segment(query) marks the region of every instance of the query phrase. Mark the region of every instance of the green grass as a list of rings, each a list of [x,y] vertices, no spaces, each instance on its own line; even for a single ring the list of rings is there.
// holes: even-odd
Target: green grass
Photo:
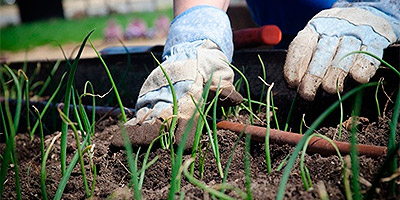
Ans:
[[[91,41],[90,39],[89,41],[91,46],[102,63],[104,68],[106,72],[113,89],[115,95],[120,109],[121,110],[122,118],[123,122],[127,123],[127,120],[124,107],[120,98],[120,96],[117,88],[115,84],[110,71],[105,62]],[[90,36],[89,34],[88,37]]]
[[[91,35],[92,33],[93,35],[94,30],[91,30],[86,36],[81,44],[80,48],[76,57],[72,65],[70,65],[70,69],[68,75],[68,81],[66,87],[64,102],[65,107],[64,108],[64,113],[66,118],[69,118],[69,114],[70,110],[69,107],[71,98],[71,94],[73,94],[72,86],[74,82],[75,73],[78,66],[79,60],[84,48],[87,41]],[[61,165],[62,175],[66,174],[65,173],[66,167],[66,156],[67,136],[68,124],[64,122],[63,121],[61,129],[62,133],[61,140],[61,148],[60,153],[61,157],[60,162],[61,160]]]
[[[372,86],[376,86],[377,83],[369,83],[357,87],[345,94],[340,101],[338,100],[327,109],[313,122],[309,128],[305,133],[303,138],[297,144],[295,149],[291,155],[284,170],[283,175],[280,181],[279,187],[277,192],[276,199],[280,200],[284,198],[285,191],[287,182],[288,182],[289,176],[297,158],[299,153],[303,147],[307,139],[318,126],[339,106],[339,103],[347,99],[359,91],[364,89],[364,88]]]
[[[309,143],[313,137],[318,137],[322,139],[327,140],[334,148],[342,164],[342,169],[344,165],[344,162],[339,150],[334,141],[327,137],[327,136],[319,134],[311,134],[307,139],[303,147],[303,148],[300,160],[300,166],[301,176],[305,190],[308,191],[313,188],[313,186],[308,169],[304,164],[306,151],[307,148]]]
[[[14,164],[15,180],[17,199],[22,199],[21,194],[20,178],[18,162],[16,150],[16,145],[15,138],[19,125],[21,109],[22,89],[17,76],[8,66],[4,65],[4,67],[8,72],[12,78],[16,88],[17,98],[17,104],[15,110],[14,118],[12,120],[10,108],[8,104],[8,98],[6,93],[8,93],[8,88],[4,87],[3,77],[1,79],[1,83],[4,88],[4,92],[6,97],[6,102],[5,109],[7,113],[7,117],[3,116],[2,115],[3,125],[5,122],[8,118],[10,134],[6,142],[6,148],[3,157],[0,173],[0,183],[4,183],[9,165],[9,160]],[[0,184],[0,196],[1,196],[4,188],[4,184]]]
[[[352,120],[351,136],[350,141],[351,145],[350,150],[351,164],[351,168],[352,174],[351,183],[353,191],[353,199],[357,200],[362,198],[361,197],[361,189],[359,181],[359,155],[357,145],[358,142],[357,137],[357,123],[361,108],[362,98],[363,91],[358,91],[356,95],[353,109]]]
[[[248,110],[250,113],[250,115],[249,116],[251,124],[255,123],[254,122],[253,115],[251,113],[253,113],[252,106],[251,101],[252,103],[250,88],[249,83],[247,79],[243,73],[237,68],[233,65],[229,63],[226,63],[240,75],[243,79],[245,83],[247,93],[248,101]]]
[[[268,88],[266,98],[266,105],[267,103],[266,110],[267,125],[265,139],[265,155],[267,167],[267,172],[270,173],[272,172],[271,166],[270,147],[269,137],[270,133],[270,102],[272,91],[271,93],[272,88],[274,85],[274,83],[272,83]]]
[[[17,26],[8,27],[0,29],[0,51],[8,50],[11,51],[15,51],[24,50],[47,44],[58,45],[58,43],[63,44],[74,42],[79,43],[82,38],[82,33],[86,33],[94,29],[98,30],[90,37],[94,40],[103,38],[103,31],[107,24],[108,20],[113,19],[125,29],[131,20],[135,18],[140,18],[147,23],[148,27],[152,26],[156,18],[161,15],[166,15],[172,19],[172,9],[166,9],[155,12],[146,12],[125,14],[115,14],[103,17],[92,17],[76,20],[65,20],[61,19],[28,23]]]
[[[336,83],[336,90],[338,97],[338,98],[340,102],[340,118],[339,123],[338,134],[338,138],[340,141],[342,132],[343,120],[343,105],[341,101],[341,97],[338,85],[338,80]],[[333,139],[335,139],[334,137]]]
[[[233,146],[228,160],[223,171],[218,146],[218,138],[216,126],[217,118],[217,101],[219,93],[219,85],[216,95],[212,101],[206,104],[210,80],[205,85],[205,90],[200,100],[192,98],[198,112],[194,113],[185,130],[180,144],[174,152],[172,137],[176,120],[170,127],[170,134],[161,135],[152,141],[144,157],[141,170],[138,168],[140,149],[134,154],[126,132],[122,129],[131,179],[129,186],[133,188],[135,199],[142,199],[141,192],[146,169],[158,160],[158,156],[148,162],[149,154],[154,143],[165,136],[170,144],[172,171],[170,182],[169,199],[184,198],[186,193],[180,189],[182,177],[182,172],[190,183],[210,194],[212,198],[231,199],[231,193],[225,195],[225,190],[233,191],[243,199],[252,199],[251,182],[251,171],[250,136],[246,135],[243,161],[245,176],[245,192],[231,184],[227,183],[229,169],[238,145],[245,133],[241,133],[238,139]],[[66,99],[73,104],[73,117],[66,114],[66,110],[60,114],[65,122],[64,126],[73,130],[77,145],[75,155],[67,167],[65,162],[64,175],[59,183],[54,199],[61,199],[65,188],[72,171],[79,161],[82,179],[87,198],[91,197],[94,191],[97,173],[92,152],[94,145],[91,145],[90,137],[94,135],[95,113],[91,113],[91,119],[82,104],[82,98],[89,96],[92,100],[92,107],[96,106],[95,97],[100,96],[95,94],[94,86],[90,82],[86,82],[83,94],[79,95],[74,85],[74,73],[78,66],[79,56],[74,63],[69,64],[68,84],[62,80],[67,73],[63,75],[58,86],[49,101],[53,99],[63,85],[67,85]],[[17,112],[11,113],[8,103],[0,104],[1,125],[5,127],[5,135],[7,139],[6,149],[3,155],[1,155],[2,163],[0,174],[0,182],[4,182],[9,165],[9,161],[14,164],[15,180],[19,180],[18,163],[15,148],[14,137],[17,132],[22,95],[29,100],[29,94],[24,92],[32,89],[32,85],[27,76],[22,76],[24,71],[18,71],[20,76],[16,75],[17,70],[11,70],[7,66],[0,70],[0,81],[6,100],[10,97],[18,99]],[[304,134],[304,138],[299,143],[291,156],[287,156],[276,170],[279,171],[285,164],[288,159],[284,174],[281,179],[280,187],[277,193],[277,199],[283,198],[287,181],[292,168],[301,150],[303,150],[300,163],[301,177],[307,190],[313,187],[308,169],[304,164],[305,149],[313,136],[320,137],[328,141],[333,145],[333,141],[324,136],[312,133],[325,118],[345,100],[354,94],[358,94],[353,115],[357,116],[360,109],[362,96],[358,93],[366,87],[376,86],[376,83],[370,83],[358,87],[341,97],[338,92],[339,100],[320,115]],[[398,92],[392,120],[390,124],[390,132],[387,158],[382,169],[386,170],[386,174],[380,171],[371,188],[375,187],[381,177],[389,176],[397,169],[395,153],[400,147],[395,138],[396,130],[400,107],[400,92]],[[352,144],[351,160],[352,164],[352,180],[343,181],[347,196],[356,199],[362,198],[358,177],[359,172],[357,151],[355,144],[357,143],[356,126],[353,125],[351,140]],[[41,140],[41,186],[44,199],[48,199],[46,189],[46,160],[58,135],[52,141],[45,152],[43,129],[41,120],[45,113],[48,105],[41,112],[37,111],[38,120],[32,129],[32,137],[37,137],[33,133],[38,127]],[[204,163],[211,160],[205,160],[205,152],[212,149],[222,181],[213,186],[207,185],[194,177],[202,177],[204,170]],[[269,152],[268,136],[270,129],[270,109],[276,110],[273,104],[273,96],[271,91],[273,83],[268,88],[265,103],[253,101],[248,93],[247,108],[243,103],[241,108],[247,110],[252,117],[251,103],[266,107],[267,117],[266,148]],[[199,116],[196,138],[191,157],[184,162],[184,147],[188,136],[195,122],[196,114]],[[200,140],[204,126],[207,130],[209,138],[205,151],[201,149],[203,144]],[[86,179],[86,170],[85,165],[89,165],[92,174],[91,187]],[[123,106],[119,98],[117,87],[113,84],[113,88],[120,107],[123,112]],[[268,172],[271,172],[271,159],[266,151],[266,161]],[[194,166],[192,162],[199,159],[199,173],[194,173]],[[171,121],[178,115],[176,98],[174,96],[174,114]],[[16,194],[21,198],[21,190],[16,181]],[[289,113],[284,130],[288,129],[291,116]],[[88,154],[90,163],[84,163],[82,158]],[[292,103],[290,113],[294,110],[296,96]],[[108,71],[107,66],[100,56],[104,69]],[[0,185],[0,194],[1,196],[5,185]],[[110,72],[108,72],[110,82],[114,83]],[[279,128],[275,111],[274,112],[275,123]],[[207,122],[207,116],[212,116],[212,122]],[[335,148],[344,167],[344,163],[336,147]],[[243,74],[241,81],[247,82]],[[126,117],[122,116],[121,121],[126,121]],[[161,64],[157,61],[158,66],[163,70]],[[78,136],[78,129],[83,134]],[[92,49],[98,53],[93,44]],[[249,93],[249,85],[245,86]],[[83,43],[89,38],[89,33]],[[169,80],[171,89],[173,90],[172,84]],[[373,189],[367,194],[373,194]],[[56,69],[50,73],[56,73]],[[212,108],[212,114],[208,114]],[[75,119],[74,123],[69,119]],[[30,124],[24,124],[28,128]],[[64,109],[70,107],[65,105]],[[166,73],[165,78],[169,79]],[[348,176],[344,174],[344,179]],[[81,52],[85,45],[82,46]]]
[[[219,198],[222,199],[230,200],[234,200],[235,199],[225,194],[207,186],[207,185],[196,179],[188,172],[188,168],[194,160],[195,159],[191,158],[184,163],[183,168],[183,172],[185,176],[189,181],[191,183],[214,196]],[[171,197],[170,195],[170,199],[174,199]]]
[[[152,52],[151,54],[157,63],[165,77],[168,83],[169,87],[171,91],[173,102],[173,114],[169,129],[169,132],[167,142],[168,145],[163,145],[167,147],[165,148],[171,147],[171,152],[172,152],[171,156],[173,161],[173,138],[177,122],[178,118],[177,116],[178,114],[178,103],[175,91],[173,84],[168,75],[164,69],[162,65],[158,60]]]
[[[197,122],[193,145],[192,150],[191,156],[194,160],[199,152],[199,157],[200,157],[202,153],[201,146],[201,141],[200,143],[201,136],[203,132],[204,126],[206,122],[203,117],[199,117]],[[196,108],[199,112],[200,113],[204,113],[206,108],[205,109],[206,105],[205,99],[208,99],[209,89],[211,85],[211,79],[212,81],[213,72],[210,76],[209,80],[205,83],[201,101],[199,103],[200,105]],[[191,167],[191,171],[190,169],[192,176],[194,173],[194,165],[193,162],[190,167]],[[200,172],[201,176],[204,174]],[[194,101],[193,97],[192,100]]]

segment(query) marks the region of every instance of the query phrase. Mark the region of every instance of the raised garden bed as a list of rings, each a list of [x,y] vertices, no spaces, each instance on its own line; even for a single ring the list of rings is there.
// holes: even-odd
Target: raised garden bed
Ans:
[[[291,144],[270,144],[272,172],[267,174],[264,142],[252,141],[250,145],[250,154],[246,154],[245,136],[239,139],[240,131],[221,130],[217,131],[221,162],[224,170],[232,154],[233,156],[226,182],[244,191],[250,191],[253,199],[274,199],[284,170],[279,167],[295,149]],[[110,146],[111,137],[119,132],[118,120],[111,115],[104,116],[105,112],[96,123],[96,131],[91,143],[95,145],[93,153],[93,162],[96,166],[97,173],[96,184],[94,188],[94,198],[103,199],[108,197],[116,199],[133,199],[133,190],[128,190],[130,175],[125,150]],[[262,84],[258,79],[262,71],[257,55],[260,55],[266,66],[268,83],[275,82],[273,91],[278,123],[283,127],[296,91],[287,89],[281,73],[285,58],[285,50],[247,50],[235,52],[233,64],[243,71],[250,81],[252,98],[259,100]],[[317,152],[305,154],[305,163],[309,171],[314,190],[308,191],[304,189],[297,160],[286,186],[285,197],[289,199],[320,199],[323,184],[330,199],[346,199],[342,174],[341,161],[337,155],[322,155]],[[362,103],[360,124],[357,129],[359,144],[382,146],[387,146],[393,105],[381,89],[378,94],[382,117],[378,117],[376,103],[374,98],[376,87],[365,89]],[[110,67],[115,80],[121,81],[119,89],[125,106],[133,108],[140,87],[146,76],[156,65],[150,53],[139,53],[130,55],[130,68],[126,68],[128,60],[126,55],[116,55],[105,57],[105,61]],[[40,140],[37,136],[31,141],[29,135],[25,133],[24,110],[22,109],[20,132],[16,137],[17,152],[21,178],[22,198],[27,199],[41,199],[40,178],[41,161],[40,154]],[[146,171],[141,194],[145,199],[167,199],[170,190],[171,168],[170,150],[162,150],[157,142],[149,156],[149,160],[159,157]],[[289,127],[292,132],[304,132],[310,124],[338,98],[334,95],[328,95],[321,91],[314,102],[307,102],[300,99],[296,101]],[[101,65],[100,60],[96,59],[81,59],[75,78],[76,87],[81,94],[85,83],[89,79],[94,86],[96,93],[103,94],[109,91],[111,87]],[[207,145],[208,137],[203,133],[202,140],[202,149],[206,152],[203,178],[199,172],[199,159],[196,160],[194,177],[200,180],[209,187],[217,188],[222,181],[211,148]],[[46,186],[48,195],[51,199],[55,194],[61,178],[60,153],[60,144],[57,140],[47,160],[47,175]],[[386,156],[369,156],[361,155],[359,161],[359,176],[367,181],[361,181],[361,191],[367,191],[375,175],[383,164]],[[82,177],[78,164],[73,171],[62,196],[65,199],[85,199]],[[380,69],[372,81],[377,81],[381,77],[385,78],[385,92],[395,101],[399,78],[387,69]],[[182,175],[181,189],[186,199],[209,199],[210,194],[189,182],[185,175]],[[331,138],[338,133],[339,113],[336,109],[315,132]],[[54,62],[50,62],[28,62],[28,77],[32,74],[36,66],[40,63],[41,71],[35,78],[42,81],[50,72]],[[7,175],[3,199],[16,199],[14,170],[10,167]],[[389,192],[388,182],[378,183],[379,191],[375,199],[399,198],[399,178],[395,179],[397,195],[393,197]],[[384,59],[394,66],[399,66],[400,47],[392,47],[385,51]],[[68,138],[67,162],[71,161],[78,147],[70,130]],[[47,130],[45,146],[47,147],[54,136],[58,134],[60,119],[53,125],[47,125]],[[249,124],[248,113],[242,109],[237,117],[231,116],[226,120],[243,124]],[[117,107],[113,95],[99,100],[97,104],[108,107]],[[353,104],[351,99],[343,104],[345,121],[351,116]],[[343,133],[341,141],[349,142],[351,133],[349,126],[343,126]],[[247,184],[245,162],[250,159],[251,185]],[[143,147],[138,156],[138,168],[142,168],[142,163],[147,147]],[[349,79],[346,84],[345,93],[358,85]],[[234,198],[242,198],[236,191],[227,190],[226,194]],[[89,166],[89,157],[85,156],[85,165],[87,173],[92,170]],[[12,63],[11,68],[20,68],[23,63]],[[183,159],[188,161],[191,152],[185,152]],[[0,151],[3,156],[5,143],[0,143]],[[265,123],[265,112],[257,114]],[[303,114],[305,114],[305,125],[300,129]],[[48,90],[50,94],[58,84],[53,84]],[[57,72],[54,80],[59,80],[62,74]],[[88,182],[92,183],[92,173],[88,173]],[[161,55],[159,51],[154,50],[157,57]],[[61,94],[55,102],[61,102]],[[50,115],[49,124],[55,118]],[[275,124],[271,122],[271,128],[277,128]],[[65,68],[65,61],[59,66]],[[84,102],[90,105],[90,98]],[[259,121],[258,126],[266,126]],[[240,92],[245,93],[243,87]],[[237,141],[237,148],[233,149]],[[397,142],[400,140],[397,133]]]

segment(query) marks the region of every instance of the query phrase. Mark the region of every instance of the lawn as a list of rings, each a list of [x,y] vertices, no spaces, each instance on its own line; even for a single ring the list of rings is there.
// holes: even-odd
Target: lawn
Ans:
[[[150,28],[153,24],[155,19],[161,15],[165,15],[171,18],[173,17],[172,9],[167,9],[154,12],[145,12],[125,14],[115,14],[107,16],[92,17],[76,20],[69,20],[57,19],[23,24],[18,26],[12,26],[0,29],[0,51],[18,51],[32,48],[43,45],[49,44],[53,45],[64,44],[72,42],[81,42],[82,36],[89,32],[91,29],[97,29],[90,38],[94,40],[103,38],[103,31],[107,24],[108,20],[113,19],[120,25],[125,28],[132,19],[137,18],[143,19]]]

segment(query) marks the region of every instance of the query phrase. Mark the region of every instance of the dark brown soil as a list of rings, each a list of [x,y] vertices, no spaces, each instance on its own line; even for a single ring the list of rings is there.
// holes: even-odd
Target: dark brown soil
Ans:
[[[114,119],[107,119],[98,124],[96,133],[92,140],[95,145],[94,152],[94,162],[97,167],[97,178],[94,193],[94,199],[104,199],[110,196],[116,190],[122,192],[118,195],[111,198],[120,199],[124,197],[123,193],[130,179],[124,150],[120,150],[109,148],[112,136],[119,130]],[[267,173],[264,151],[264,144],[252,142],[251,147],[251,188],[254,199],[274,199],[283,171],[275,171],[286,156],[291,153],[293,147],[286,145],[280,146],[271,144],[271,151],[273,173]],[[18,134],[17,139],[18,160],[20,169],[22,193],[23,199],[41,199],[40,178],[40,141],[37,136],[32,142],[27,134]],[[325,158],[318,154],[306,155],[306,165],[310,172],[314,186],[321,180],[324,184],[330,199],[345,199],[341,171],[341,164],[339,158],[334,155]],[[159,155],[158,160],[147,170],[143,185],[142,194],[145,199],[166,199],[168,195],[171,170],[170,151],[154,147],[150,154],[149,161]],[[388,118],[382,118],[377,122],[364,122],[358,127],[359,133],[359,142],[365,144],[386,145],[388,132]],[[234,157],[228,175],[227,183],[238,187],[246,192],[244,166],[244,151],[245,145],[244,138],[241,138],[238,146],[234,153]],[[53,197],[61,179],[59,139],[54,146],[47,163],[47,176],[46,185],[49,198]],[[297,162],[290,176],[286,188],[286,199],[320,199],[318,188],[311,191],[305,191],[301,180],[299,168]],[[79,163],[75,168],[64,191],[63,199],[85,199],[85,193]],[[232,148],[238,139],[238,135],[229,131],[219,130],[219,146],[223,167],[232,153]],[[215,186],[222,181],[218,173],[214,158],[210,149],[208,149],[206,160],[204,177],[200,180],[210,187]],[[360,156],[360,176],[368,181],[372,181],[373,177],[383,162],[384,158],[374,159]],[[185,199],[209,199],[209,195],[183,178],[180,189],[185,192]],[[13,168],[10,167],[5,185],[4,199],[15,199],[16,197]],[[68,146],[68,163],[77,149],[73,134],[70,132]],[[320,128],[318,132],[331,137],[337,133],[337,127]],[[382,184],[380,194],[375,198],[382,199],[389,198],[386,184]],[[88,177],[90,184],[92,179],[90,175],[87,155],[85,157]],[[344,128],[342,140],[347,141],[350,134]],[[46,136],[46,148],[50,141],[57,133]],[[145,152],[147,148],[143,148],[139,156],[139,160],[143,160]],[[235,192],[227,191],[228,195],[239,198]],[[397,194],[400,193],[399,178],[397,178]],[[0,151],[4,152],[5,143],[0,143]],[[183,160],[189,159],[190,155],[186,153]],[[196,169],[194,177],[199,178],[199,173]],[[207,138],[204,134],[202,141],[207,143]],[[365,185],[361,184],[364,192],[367,188]],[[390,197],[399,200],[400,196]],[[128,198],[134,198],[131,196],[124,196]],[[242,121],[247,118],[243,116]]]

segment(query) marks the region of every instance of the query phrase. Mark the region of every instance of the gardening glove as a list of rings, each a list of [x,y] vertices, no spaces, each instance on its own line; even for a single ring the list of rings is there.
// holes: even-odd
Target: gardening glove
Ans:
[[[284,69],[284,75],[289,87],[297,88],[299,95],[306,100],[312,101],[321,83],[325,91],[332,94],[336,92],[337,83],[339,91],[343,92],[343,82],[349,72],[353,79],[360,83],[367,83],[375,73],[380,64],[378,60],[364,54],[353,54],[344,58],[345,55],[351,52],[360,50],[369,52],[381,58],[383,54],[384,49],[399,39],[400,31],[400,3],[396,3],[391,7],[393,14],[386,14],[380,10],[371,6],[347,7],[356,5],[348,3],[342,6],[347,8],[335,8],[324,10],[319,13],[311,19],[303,30],[299,32],[289,47]],[[386,4],[391,4],[387,0]]]
[[[233,52],[232,33],[229,20],[225,12],[217,8],[208,6],[197,6],[187,10],[175,18],[171,25],[164,50],[163,56],[164,62],[160,65],[164,68],[172,83],[176,94],[178,111],[178,122],[175,134],[175,140],[179,143],[188,122],[196,110],[196,107],[192,100],[191,95],[198,104],[201,100],[204,84],[211,78],[211,90],[215,91],[219,84],[222,91],[219,95],[219,100],[223,100],[227,104],[233,105],[240,103],[243,99],[241,95],[235,91],[233,84],[234,73],[228,64],[231,60]],[[148,144],[159,135],[160,128],[163,121],[170,121],[173,116],[173,102],[171,90],[165,77],[160,67],[156,67],[145,81],[140,91],[136,106],[137,113],[135,117],[126,123],[127,132],[133,145],[141,145]],[[193,123],[193,127],[185,146],[186,149],[192,147],[194,138],[194,129],[197,123]],[[197,120],[198,114],[195,115]]]

